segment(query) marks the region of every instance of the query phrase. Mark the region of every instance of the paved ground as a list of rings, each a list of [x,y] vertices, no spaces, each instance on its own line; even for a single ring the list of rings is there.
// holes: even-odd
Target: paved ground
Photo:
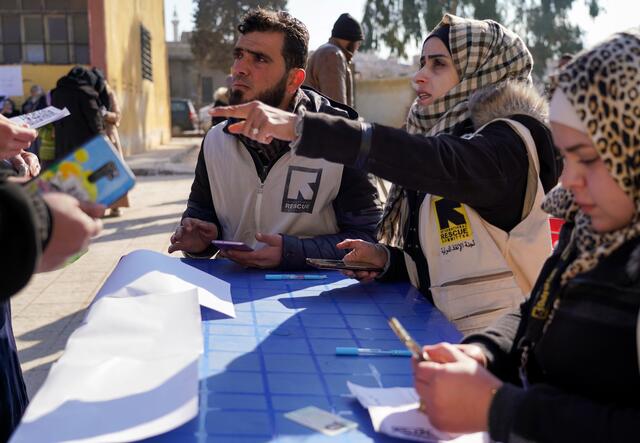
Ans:
[[[88,252],[75,262],[58,271],[36,275],[25,289],[12,299],[13,325],[21,362],[30,396],[34,394],[43,382],[52,363],[59,358],[69,336],[81,322],[88,304],[121,257],[134,249],[146,249],[165,252],[169,244],[169,236],[174,229],[185,206],[191,184],[200,138],[178,138],[150,153],[129,158],[128,162],[138,175],[137,184],[130,194],[131,208],[123,210],[123,217],[104,219],[104,230],[93,242]]]

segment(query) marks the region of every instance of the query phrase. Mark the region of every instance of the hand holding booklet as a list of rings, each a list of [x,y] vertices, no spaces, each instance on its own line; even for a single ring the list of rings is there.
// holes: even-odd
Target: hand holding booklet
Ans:
[[[79,200],[100,203],[108,206],[117,200],[133,187],[135,180],[133,173],[125,164],[116,150],[108,139],[103,136],[96,136],[61,160],[50,167],[25,185],[30,192],[46,192],[55,191],[68,193]]]

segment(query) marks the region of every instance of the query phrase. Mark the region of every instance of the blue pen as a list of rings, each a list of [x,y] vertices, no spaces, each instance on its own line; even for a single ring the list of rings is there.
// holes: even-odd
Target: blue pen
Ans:
[[[265,279],[268,280],[317,280],[326,279],[328,275],[308,274],[265,274]]]
[[[384,356],[407,357],[412,357],[411,351],[402,349],[396,350],[388,350],[367,348],[345,347],[336,347],[335,355],[344,356]]]

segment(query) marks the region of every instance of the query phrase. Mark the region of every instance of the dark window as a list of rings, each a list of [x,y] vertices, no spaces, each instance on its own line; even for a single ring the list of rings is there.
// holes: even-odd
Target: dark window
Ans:
[[[41,63],[64,64],[72,63],[85,64],[90,64],[88,16],[86,11],[87,7],[87,0],[0,0],[0,63],[6,64],[13,63]],[[17,15],[16,10],[28,11]],[[7,7],[11,7],[12,11],[6,11]],[[47,9],[43,10],[44,5]]]
[[[56,64],[65,64],[70,63],[69,50],[67,45],[49,45],[49,62]]]
[[[67,20],[65,16],[59,17],[47,17],[48,39],[49,43],[63,43],[68,41]]]
[[[44,43],[44,38],[43,23],[42,16],[35,15],[33,16],[23,16],[24,40],[25,43]]]
[[[74,46],[75,58],[75,62],[81,64],[90,64],[90,60],[89,49],[88,45],[76,45]]]
[[[3,58],[2,63],[11,64],[20,63],[22,59],[21,54],[21,45],[3,45]]]
[[[142,24],[140,28],[141,32],[141,58],[142,74],[142,78],[152,81],[153,80],[152,63],[151,38],[151,34]]]
[[[78,15],[80,14],[72,16],[73,26],[73,41],[76,43],[89,43],[89,36],[87,15]]]
[[[0,10],[15,10],[19,8],[18,4],[18,0],[0,0]]]
[[[183,102],[172,101],[171,106],[171,110],[174,111],[187,111],[188,109],[187,104]]]
[[[76,10],[79,11],[86,11],[87,7],[87,0],[45,0],[46,10],[69,11]]]
[[[22,0],[22,9],[25,10],[30,10],[41,11],[43,8],[43,4],[42,0]]]
[[[1,23],[2,27],[2,43],[21,43],[21,31],[20,16],[16,15],[6,15],[2,17]]]

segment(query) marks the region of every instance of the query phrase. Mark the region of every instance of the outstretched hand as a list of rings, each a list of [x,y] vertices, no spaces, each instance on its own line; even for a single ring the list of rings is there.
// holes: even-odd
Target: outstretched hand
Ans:
[[[292,113],[270,106],[258,101],[253,101],[248,103],[239,105],[214,107],[209,112],[210,115],[216,117],[233,117],[245,120],[233,124],[229,126],[229,131],[234,134],[240,134],[264,144],[270,143],[274,138],[279,140],[290,141],[295,140],[295,130],[296,114]]]

